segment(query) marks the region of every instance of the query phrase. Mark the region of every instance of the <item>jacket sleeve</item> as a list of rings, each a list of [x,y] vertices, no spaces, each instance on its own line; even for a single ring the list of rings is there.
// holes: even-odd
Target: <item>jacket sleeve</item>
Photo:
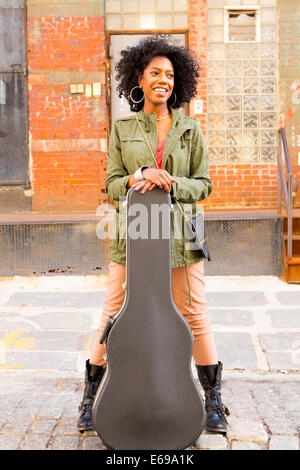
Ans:
[[[210,194],[212,192],[213,184],[209,177],[209,162],[207,146],[198,122],[195,119],[195,124],[194,133],[192,139],[190,165],[190,177],[179,177],[175,176],[177,183],[172,183],[172,196],[180,201],[187,203],[191,203],[196,201],[200,201],[207,198]]]
[[[106,191],[111,198],[118,201],[120,196],[125,196],[128,190],[127,186],[130,176],[127,171],[123,164],[121,152],[121,146],[116,121],[113,126],[110,138],[109,144],[109,148],[107,156],[107,171],[105,185]]]

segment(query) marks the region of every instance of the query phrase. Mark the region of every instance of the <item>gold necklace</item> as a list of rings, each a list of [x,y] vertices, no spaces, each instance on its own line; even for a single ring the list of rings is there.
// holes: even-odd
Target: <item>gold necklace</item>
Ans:
[[[161,118],[156,118],[157,121],[159,121],[167,118],[170,114],[169,112],[167,115]]]

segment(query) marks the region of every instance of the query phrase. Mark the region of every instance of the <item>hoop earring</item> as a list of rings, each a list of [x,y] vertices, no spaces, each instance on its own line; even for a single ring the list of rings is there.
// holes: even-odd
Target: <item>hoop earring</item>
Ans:
[[[144,93],[143,89],[139,86],[135,86],[135,87],[131,89],[130,94],[130,98],[132,102],[137,104],[143,101],[144,99]],[[135,88],[140,88],[143,92],[143,96],[141,100],[137,101],[132,98],[132,93],[134,89],[137,89]]]
[[[175,96],[175,98],[174,102],[170,105],[169,104],[170,107],[174,106],[177,100],[177,97],[175,92],[173,92]]]

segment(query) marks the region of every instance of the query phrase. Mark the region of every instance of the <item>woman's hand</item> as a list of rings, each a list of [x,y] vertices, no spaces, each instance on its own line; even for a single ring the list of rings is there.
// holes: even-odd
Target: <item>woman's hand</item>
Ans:
[[[170,175],[166,170],[147,168],[142,171],[142,174],[145,180],[137,182],[134,186],[135,189],[138,190],[142,188],[141,194],[145,193],[148,190],[152,190],[156,186],[163,188],[170,194],[172,187],[172,182],[177,183],[177,180]]]

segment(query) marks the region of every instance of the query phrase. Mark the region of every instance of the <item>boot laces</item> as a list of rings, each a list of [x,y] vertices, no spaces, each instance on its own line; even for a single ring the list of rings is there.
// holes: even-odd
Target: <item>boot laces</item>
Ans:
[[[228,408],[224,405],[222,403],[220,395],[216,390],[212,389],[211,388],[208,399],[207,408],[213,413],[217,413],[219,417],[223,419],[227,422],[225,415],[229,416],[230,412]]]
[[[83,414],[92,407],[94,402],[95,396],[96,393],[99,385],[99,381],[97,380],[93,382],[90,382],[86,387],[86,389],[84,395],[83,401],[80,403],[79,410],[83,412]]]

